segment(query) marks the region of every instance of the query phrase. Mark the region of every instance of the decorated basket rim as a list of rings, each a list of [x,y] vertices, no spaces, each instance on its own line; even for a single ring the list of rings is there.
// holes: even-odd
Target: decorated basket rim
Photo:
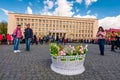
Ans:
[[[84,55],[76,55],[72,56],[74,55],[66,56],[55,56],[51,55],[53,60],[64,61],[73,61],[80,60],[78,61],[85,59],[86,54],[82,54]]]

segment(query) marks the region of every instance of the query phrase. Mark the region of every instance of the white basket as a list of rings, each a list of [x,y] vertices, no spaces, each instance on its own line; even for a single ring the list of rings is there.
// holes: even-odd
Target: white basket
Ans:
[[[51,68],[52,70],[58,73],[65,75],[73,75],[80,74],[85,71],[84,65],[82,64],[84,64],[85,56],[86,55],[78,55],[76,56],[51,56],[52,61]]]

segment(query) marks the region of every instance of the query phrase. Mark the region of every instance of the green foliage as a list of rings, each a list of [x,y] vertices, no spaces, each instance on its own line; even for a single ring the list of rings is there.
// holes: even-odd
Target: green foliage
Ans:
[[[80,52],[80,46],[76,46],[76,54],[79,54]]]
[[[51,43],[50,46],[50,51],[52,55],[57,56],[59,51],[59,47],[54,43]]]
[[[7,34],[7,22],[3,22],[5,21],[1,22],[0,23],[0,33],[5,34]]]
[[[85,50],[84,48],[84,53],[85,55],[88,51],[87,47]]]
[[[71,49],[71,48],[68,47],[70,46],[66,46],[64,47],[64,51],[65,51],[67,56],[73,55],[73,53]]]
[[[82,55],[87,53],[88,52],[87,45],[84,46],[84,47],[81,45],[75,47],[70,45],[68,46],[69,45],[64,46],[62,45],[58,45],[55,43],[51,43],[50,45],[50,49],[51,55],[55,56],[53,57],[60,56],[70,56],[74,55],[74,56],[79,55],[83,54]]]

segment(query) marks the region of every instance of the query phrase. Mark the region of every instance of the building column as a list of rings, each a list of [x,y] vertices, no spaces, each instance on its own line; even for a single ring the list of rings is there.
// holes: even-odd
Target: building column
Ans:
[[[55,34],[54,37],[56,41],[56,33],[54,33]]]
[[[60,33],[58,33],[59,39],[60,37]]]
[[[62,33],[62,37],[64,37],[64,33]]]

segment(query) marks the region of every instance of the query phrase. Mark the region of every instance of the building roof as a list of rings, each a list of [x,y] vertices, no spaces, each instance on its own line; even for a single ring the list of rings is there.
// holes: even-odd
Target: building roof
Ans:
[[[107,32],[113,32],[111,31],[120,32],[120,29],[117,29],[112,28],[104,30]]]

